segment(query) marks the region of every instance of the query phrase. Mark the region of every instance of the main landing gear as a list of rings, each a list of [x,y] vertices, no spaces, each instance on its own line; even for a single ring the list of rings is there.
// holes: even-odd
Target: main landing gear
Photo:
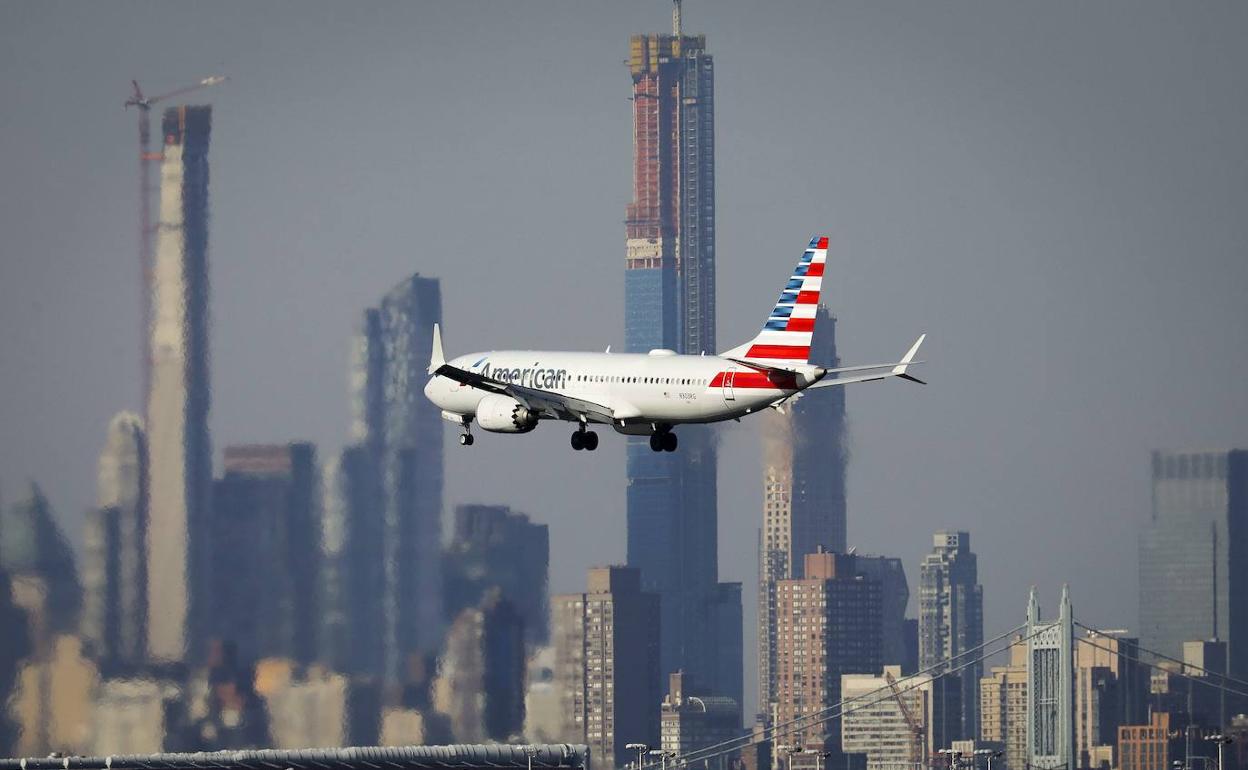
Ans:
[[[463,430],[459,437],[459,443],[463,446],[472,446],[474,442],[474,438],[470,431],[470,427],[471,423],[470,419],[465,419],[462,424]]]
[[[571,435],[570,444],[573,449],[579,451],[583,449],[587,451],[594,451],[598,446],[599,438],[596,432],[586,430],[583,423],[581,428]]]
[[[677,449],[678,441],[677,436],[668,429],[660,432],[656,432],[651,435],[649,440],[650,448],[655,452],[673,452]]]

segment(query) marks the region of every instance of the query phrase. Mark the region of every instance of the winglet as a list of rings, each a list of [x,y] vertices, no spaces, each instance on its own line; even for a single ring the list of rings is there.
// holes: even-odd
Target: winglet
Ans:
[[[433,330],[431,358],[427,373],[432,374],[445,363],[443,348],[440,329],[440,325],[435,322]]]
[[[926,384],[925,382],[906,373],[908,367],[912,362],[918,350],[925,339],[926,333],[920,335],[920,336],[902,359],[892,370],[893,375],[921,384]]]

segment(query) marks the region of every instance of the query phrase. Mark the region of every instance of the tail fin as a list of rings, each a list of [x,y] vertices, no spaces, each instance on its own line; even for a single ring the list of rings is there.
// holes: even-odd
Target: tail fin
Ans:
[[[427,373],[432,374],[445,363],[445,359],[442,342],[439,323],[435,323],[433,328],[431,352],[431,358]]]
[[[767,365],[781,367],[808,363],[817,309],[819,304],[828,244],[826,235],[812,238],[759,334],[751,341],[723,353],[721,356],[755,361]]]

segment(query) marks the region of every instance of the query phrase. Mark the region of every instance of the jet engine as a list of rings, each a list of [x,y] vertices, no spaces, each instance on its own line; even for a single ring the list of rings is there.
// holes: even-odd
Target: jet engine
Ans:
[[[483,430],[500,433],[526,433],[534,429],[538,422],[538,415],[509,396],[498,394],[484,396],[478,404],[476,412],[476,422]]]

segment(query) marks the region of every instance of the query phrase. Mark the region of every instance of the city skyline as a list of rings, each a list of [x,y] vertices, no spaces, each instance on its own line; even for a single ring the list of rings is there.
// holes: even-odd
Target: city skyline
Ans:
[[[929,452],[940,445],[941,429],[948,430],[949,425],[932,421],[930,411],[940,411],[938,405],[948,406],[941,396],[906,394],[906,402],[898,405],[895,392],[882,397],[869,394],[854,399],[851,419],[855,442],[850,447],[856,451],[850,464],[850,518],[852,527],[861,528],[862,534],[849,537],[849,545],[865,544],[875,551],[902,554],[906,564],[912,571],[916,560],[912,556],[922,550],[921,537],[914,537],[915,544],[898,544],[896,548],[888,540],[888,527],[876,522],[880,519],[895,524],[915,520],[915,528],[924,533],[942,526],[966,528],[976,533],[977,542],[984,542],[981,533],[989,533],[989,542],[996,540],[1000,545],[984,549],[984,573],[1005,584],[1001,594],[1012,595],[1011,589],[1020,583],[1039,582],[1051,585],[1071,569],[1083,563],[1080,560],[1089,561],[1092,554],[1073,543],[1070,550],[1051,554],[1052,562],[1033,561],[1028,554],[1017,554],[1007,549],[1009,541],[1005,536],[1015,535],[1013,527],[993,523],[994,518],[1016,524],[1018,507],[1029,510],[1022,493],[1032,492],[1045,503],[1030,505],[1032,516],[1042,508],[1051,509],[1050,520],[1056,517],[1053,527],[1060,528],[1063,523],[1087,518],[1087,509],[1102,510],[1101,502],[1110,501],[1110,508],[1116,507],[1121,515],[1123,508],[1131,508],[1132,519],[1120,518],[1110,520],[1113,524],[1123,525],[1124,521],[1133,520],[1138,527],[1147,510],[1122,503],[1123,497],[1137,500],[1147,497],[1136,488],[1138,484],[1129,483],[1131,479],[1146,477],[1147,451],[1155,447],[1193,444],[1224,443],[1229,445],[1243,444],[1234,438],[1236,430],[1243,432],[1242,412],[1231,411],[1236,419],[1226,420],[1230,424],[1215,424],[1207,419],[1188,428],[1187,423],[1168,422],[1158,416],[1153,422],[1142,419],[1139,422],[1149,427],[1123,426],[1126,433],[1131,434],[1131,443],[1137,447],[1133,456],[1128,451],[1119,453],[1129,455],[1116,464],[1108,465],[1117,469],[1109,475],[1113,489],[1123,489],[1107,497],[1102,485],[1106,485],[1098,474],[1095,487],[1085,484],[1081,489],[1084,498],[1060,496],[1065,493],[1028,479],[1021,480],[1015,476],[1013,488],[987,486],[972,494],[966,508],[972,509],[970,513],[955,504],[953,496],[940,482],[922,474],[916,450],[906,447],[908,440]],[[217,332],[224,335],[214,340],[214,376],[218,385],[213,412],[213,433],[219,446],[247,441],[284,441],[297,437],[314,439],[326,457],[331,456],[346,432],[340,426],[340,418],[325,419],[313,416],[322,413],[336,415],[343,413],[341,391],[346,389],[338,386],[336,401],[313,400],[311,409],[304,404],[297,413],[294,409],[281,406],[255,375],[258,370],[265,375],[276,375],[275,369],[286,367],[270,366],[256,369],[257,355],[272,356],[272,349],[286,350],[286,341],[293,343],[292,353],[290,354],[292,372],[336,381],[339,386],[342,384],[341,374],[348,335],[346,326],[335,324],[332,333],[322,340],[336,340],[337,356],[326,356],[324,360],[335,359],[332,379],[317,372],[324,372],[323,360],[306,357],[308,348],[298,343],[301,334],[290,334],[279,321],[270,333],[260,333],[258,343],[247,342],[241,334],[243,320],[255,325],[257,318],[248,314],[263,306],[257,296],[239,285],[240,274],[247,272],[239,259],[238,239],[228,222],[239,223],[239,203],[230,204],[222,211],[219,187],[223,178],[221,167],[214,164],[213,303],[222,303],[224,296],[231,297],[225,308],[253,310],[241,313],[237,320],[215,309],[212,315],[217,318]],[[21,462],[14,462],[15,453],[7,447],[0,466],[0,505],[12,502],[14,491],[19,486],[20,474],[28,470],[45,485],[55,504],[53,507],[61,513],[61,523],[64,524],[67,517],[75,517],[92,496],[88,493],[83,501],[76,501],[71,490],[76,487],[90,488],[97,444],[109,417],[121,407],[134,407],[123,394],[133,390],[133,378],[137,377],[137,364],[115,370],[121,374],[114,376],[113,370],[100,366],[95,358],[85,358],[88,367],[101,373],[98,377],[80,378],[92,391],[89,395],[60,375],[59,354],[48,354],[48,358],[21,356],[22,360],[29,360],[40,377],[47,377],[51,383],[49,394],[68,392],[81,395],[84,407],[108,400],[112,402],[105,408],[95,409],[96,422],[88,424],[80,419],[75,425],[75,442],[81,442],[87,448],[88,461],[84,473],[74,473],[75,481],[68,470],[83,463],[66,463],[66,470],[58,474],[56,466],[48,461],[38,467],[23,467],[27,457],[23,452]],[[596,551],[594,541],[603,525],[622,531],[623,511],[620,501],[623,496],[617,486],[608,481],[602,496],[609,500],[605,514],[586,522],[585,508],[579,503],[581,492],[592,487],[574,485],[567,495],[554,498],[547,497],[543,503],[541,485],[549,480],[549,475],[537,474],[536,479],[518,482],[516,489],[486,479],[484,486],[473,488],[481,502],[502,502],[541,514],[543,523],[551,523],[554,542],[551,549],[563,552],[557,541],[562,538],[564,543],[581,541],[581,548],[585,551],[585,561],[591,564],[623,561],[617,547],[610,551]],[[729,296],[720,295],[721,330],[751,327],[757,320],[752,312],[757,291],[749,290],[752,270],[760,265],[759,275],[769,275],[772,258],[782,264],[790,259],[788,243],[792,240],[793,232],[781,231],[784,227],[800,225],[801,223],[787,222],[783,216],[771,220],[775,230],[732,241],[721,233],[720,242],[734,242],[721,261],[720,282]],[[407,266],[399,270],[397,261],[379,269],[386,271],[384,277],[369,273],[366,283],[370,284],[369,299],[400,275],[416,269],[439,276],[447,282],[448,291],[455,291],[457,301],[453,307],[448,301],[448,335],[454,335],[451,339],[467,341],[468,335],[475,335],[475,339],[492,339],[486,335],[490,328],[471,318],[469,297],[472,276],[480,276],[482,273],[460,273],[452,282],[451,273],[444,269],[454,264],[449,262],[439,262],[437,256],[430,257],[430,265],[415,264],[423,258],[414,252],[405,256],[402,263]],[[907,270],[915,268],[923,275],[923,268],[918,264],[926,255],[914,247],[898,251],[904,258],[885,259],[872,273],[867,256],[883,254],[887,250],[881,246],[855,251],[850,246],[873,243],[870,232],[852,227],[845,228],[846,239],[840,244],[845,250],[838,267],[848,287],[861,286],[864,277],[880,282],[887,277],[895,279],[895,283],[904,283],[909,278]],[[894,339],[888,336],[892,331],[903,328],[917,319],[923,320],[915,306],[900,309],[902,314],[914,313],[914,315],[904,315],[898,322],[882,321],[882,311],[868,309],[869,299],[856,300],[851,296],[834,300],[834,310],[841,317],[841,330],[846,334],[846,344],[858,350],[870,349],[868,343],[895,344],[895,339],[903,339],[899,332]],[[618,340],[618,333],[610,330],[619,324],[590,325],[573,331],[556,333],[546,324],[550,324],[547,312],[529,305],[540,305],[532,300],[512,304],[508,299],[499,306],[503,313],[512,313],[527,323],[513,325],[520,328],[511,333],[514,339],[521,341],[523,328],[531,321],[545,339],[561,341],[572,340],[589,347],[596,344],[600,336],[604,342]],[[954,365],[971,361],[961,347],[966,341],[957,339],[958,323],[947,325],[940,336],[944,338],[942,345],[934,346],[928,357],[933,361],[929,372],[940,372],[940,377],[933,379],[947,383],[943,392],[966,386],[967,370],[955,371]],[[1093,596],[1093,579],[1086,579],[1089,587],[1081,591],[1083,606],[1096,601],[1105,612],[1096,612],[1096,616],[1109,616],[1110,619],[1133,628],[1129,603],[1121,601],[1130,594],[1130,584],[1134,581],[1129,577],[1112,579]],[[718,13],[709,8],[699,9],[695,4],[686,8],[686,28],[706,32],[715,39],[717,55],[721,61],[727,56],[742,57],[746,53],[731,44],[741,39],[741,35],[717,26],[725,23]],[[1086,359],[1066,356],[1068,346],[1086,356],[1091,351],[1072,340],[1063,338],[1050,339],[1046,336],[1028,342],[1041,344],[1037,349],[1033,343],[1028,355],[1036,355],[1046,364],[1061,371],[1061,363],[1086,363]],[[587,239],[589,243],[618,243],[619,226],[617,213],[605,212],[602,216],[613,217],[591,227],[569,229],[577,236],[559,242],[558,253],[574,253],[572,246],[578,239]],[[1106,446],[1121,446],[1129,442],[1113,443],[1107,439],[1087,438],[1088,447],[1075,452],[1061,462],[1056,469],[1033,465],[1032,471],[1044,471],[1047,474],[1041,477],[1050,480],[1072,478],[1085,478],[1074,467],[1093,450],[1102,451]],[[753,533],[748,531],[756,525],[757,504],[743,505],[741,511],[731,510],[731,519],[749,520],[748,530],[737,525],[735,530],[723,533],[731,546],[725,550],[734,554],[752,554]],[[1212,359],[1190,353],[1179,361],[1203,365],[1202,392],[1208,395],[1206,388],[1211,389],[1214,400],[1221,394],[1224,399],[1228,384],[1242,379],[1234,376],[1223,376],[1236,370],[1225,371],[1216,363],[1211,373]],[[16,424],[17,430],[5,432],[13,435],[30,435],[22,429],[27,425],[16,411],[28,411],[27,405],[44,403],[44,396],[29,397],[29,387],[5,389],[16,394],[12,402],[5,400],[3,416],[6,425]],[[469,487],[465,482],[465,468],[459,458],[453,454],[448,459],[449,482],[447,500],[452,502],[474,502],[473,498],[464,496]],[[803,164],[795,162],[777,164],[784,170],[773,169],[771,178],[764,175],[758,184],[762,190],[782,190],[805,171]],[[733,467],[747,467],[750,454],[742,445],[753,442],[752,433],[734,429],[724,440],[727,454],[736,454],[729,461]],[[480,461],[505,467],[519,456],[530,452],[519,450],[515,444],[503,438],[492,440],[493,450]],[[246,86],[241,86],[238,77],[231,88],[243,90],[243,95],[213,94],[212,101],[230,105],[234,120],[256,120],[257,113],[254,109],[245,117],[239,108],[247,103]],[[725,479],[726,487],[721,487],[721,497],[740,497],[747,500],[761,499],[755,490],[759,482]],[[727,179],[721,178],[721,192],[735,198],[734,212],[741,206],[742,194],[739,192],[743,172],[752,167],[737,165]],[[646,9],[646,20],[640,20],[641,14],[627,19],[630,32],[660,27],[665,18],[659,5]],[[1129,543],[1134,530],[1110,526],[1106,521],[1091,521],[1089,540],[1105,541],[1120,531]],[[1050,396],[1041,402],[1042,405],[1057,406],[1055,420],[1060,425],[1064,424],[1062,406],[1079,411],[1074,408],[1085,403],[1103,403],[1093,400],[1093,395],[1055,400]],[[1039,444],[1052,449],[1056,437],[1064,435],[1030,421],[1041,419],[1044,416],[1028,409],[1022,410],[1023,422],[1036,427],[1041,440]],[[58,448],[60,445],[55,443],[59,434],[66,429],[50,424],[47,434],[40,434],[29,456],[32,461],[49,456],[41,444],[48,443]],[[872,483],[873,475],[907,480],[900,486],[907,496],[912,496],[923,503],[908,502],[904,507],[896,506],[902,495],[891,493],[877,481]],[[296,299],[283,298],[288,307],[298,310],[303,297],[324,298],[326,295],[312,290],[291,272]],[[1018,614],[1012,603],[992,598],[988,602],[1000,601],[999,614],[995,616],[990,607],[988,624],[990,630],[1011,624],[998,621]],[[1208,321],[1226,316],[1227,309],[1210,308],[1208,305],[1189,305],[1203,320],[1195,325],[1203,328],[1217,328]],[[563,590],[574,586],[577,578],[568,576],[573,572],[573,565],[559,566],[560,573],[552,573],[552,589]],[[1007,371],[1006,377],[992,379],[994,386],[1007,391],[1018,385],[1017,379],[1026,379],[1029,373],[1026,369]],[[598,475],[618,474],[619,463],[604,454],[597,467],[589,472],[590,482],[596,482]],[[245,157],[248,154],[240,151],[242,141],[237,135],[231,140],[235,159],[229,167],[234,177],[228,183],[235,192],[241,184],[237,163],[240,154]],[[29,307],[23,300],[6,293],[1,304],[6,320],[26,317],[7,315]],[[750,574],[751,558],[735,558],[746,566],[725,572],[723,579],[739,579],[749,583],[753,576]],[[1190,441],[1141,441],[1140,432],[1159,436],[1186,431],[1192,435]],[[525,244],[521,253],[542,254],[543,250],[533,251],[540,236],[547,236],[539,231],[544,229],[531,230],[521,237]],[[986,403],[981,403],[989,415],[1002,416],[1000,411],[1009,401],[1002,401],[997,394],[990,394]],[[750,129],[742,128],[740,122],[724,140],[740,148],[747,131],[757,131],[757,123]],[[609,51],[623,50],[622,39],[614,30],[601,32],[606,43],[602,44]],[[627,90],[627,78],[616,68],[610,92],[622,96]],[[610,255],[593,253],[594,273],[609,273]],[[289,266],[297,266],[298,262],[285,261],[295,256],[283,248],[277,248],[276,242],[269,245],[278,262]],[[1138,348],[1125,348],[1122,351],[1128,366],[1139,366],[1135,358],[1143,356]],[[92,337],[107,352],[115,339],[130,340],[119,331],[116,337]],[[917,307],[931,311],[940,303],[949,301],[947,298],[923,299]],[[17,277],[15,285],[29,287],[41,285],[37,280],[32,283],[24,280],[26,273],[20,269],[13,274]],[[46,307],[65,309],[63,302],[55,293],[47,294]],[[131,245],[124,237],[116,239],[118,256],[132,252]],[[444,236],[434,240],[435,248],[429,251],[443,250],[457,241]],[[627,166],[609,166],[609,177],[617,180],[624,177]],[[27,267],[28,263],[21,260],[16,266],[7,256],[4,264],[6,278],[13,269]],[[501,268],[503,281],[512,275],[513,268],[500,262],[488,266],[489,269]],[[219,268],[223,236],[230,247],[224,250],[229,253],[227,267]],[[1014,424],[1007,416],[997,437],[1008,443],[1009,426]],[[740,116],[744,98],[740,93],[728,98]],[[39,308],[29,318],[28,323],[38,328],[44,319]],[[1091,312],[1089,303],[1074,303],[1076,317]],[[25,349],[22,334],[19,330],[18,337],[5,339],[12,340],[19,355]],[[1169,275],[1164,271],[1159,272],[1156,263],[1145,263],[1153,278]],[[313,251],[316,239],[297,241],[302,251]],[[1133,572],[1134,548],[1127,547],[1127,573]],[[114,267],[118,272],[126,271],[130,279],[131,264],[118,260]],[[1094,384],[1084,386],[1105,397],[1119,389],[1098,389]],[[119,314],[118,305],[96,310],[103,316]],[[1111,405],[1109,415],[1105,419],[1118,418],[1123,414],[1122,407]],[[125,289],[122,282],[106,284],[119,296]],[[1219,358],[1237,358],[1236,349],[1219,351]],[[129,228],[132,218],[118,217],[117,228]],[[98,327],[103,333],[111,329],[111,320],[106,316]],[[119,115],[116,120],[129,133],[130,120]],[[990,346],[975,352],[986,356],[1000,351]],[[983,456],[969,451],[966,463],[972,464],[975,459],[984,460]],[[129,144],[117,143],[117,152],[119,156],[129,151]],[[1125,321],[1111,320],[1112,329],[1123,331]],[[1022,443],[1010,444],[1016,452],[1028,456]],[[353,313],[369,300],[360,301],[358,296],[353,299]],[[219,133],[214,137],[214,157],[219,156]],[[67,411],[74,416],[80,416],[81,408],[76,404]],[[849,192],[831,194],[837,200],[844,202]],[[1066,382],[1053,382],[1054,390],[1072,386]],[[836,187],[839,182],[833,177],[821,187]],[[54,335],[53,342],[58,340],[54,325],[43,333]],[[567,108],[572,114],[578,113],[581,105],[573,104]],[[1190,291],[1181,285],[1169,285],[1172,291]],[[69,526],[64,528],[78,537],[79,527]],[[115,355],[122,358],[129,356],[124,349],[116,350]],[[312,421],[322,422],[320,427],[303,428]],[[1115,563],[1112,555],[1104,558],[1111,569]],[[70,286],[79,286],[73,276],[66,279]],[[880,292],[864,290],[864,295],[882,296]],[[620,154],[614,148],[611,150],[613,164]],[[734,237],[746,234],[736,225]],[[1236,264],[1225,265],[1233,271],[1243,269]],[[595,205],[603,210],[611,207],[604,202]],[[277,214],[291,214],[281,210],[282,203],[277,204]],[[1049,502],[1050,495],[1058,495],[1058,503]],[[799,106],[795,101],[785,106],[796,110]],[[134,326],[117,323],[118,328],[132,329]],[[6,365],[6,383],[13,369]],[[982,311],[993,306],[981,304],[976,309]],[[93,268],[86,267],[86,275],[95,275]],[[608,297],[605,301],[617,304],[618,298]],[[848,224],[848,214],[835,215],[840,222],[843,215]],[[1048,319],[1060,328],[1060,319]],[[44,413],[37,406],[32,409],[37,415]],[[1113,616],[1114,612],[1124,612],[1126,617]],[[251,254],[255,247],[245,249],[242,253]],[[459,253],[462,254],[468,250],[467,246],[461,246]],[[309,334],[321,327],[314,323]],[[253,393],[255,404],[246,403]],[[1040,294],[1052,294],[1053,286]],[[1160,390],[1149,391],[1155,399]],[[992,291],[1010,291],[993,286]],[[746,649],[754,649],[747,638]],[[1226,278],[1225,283],[1229,285],[1237,282]],[[1127,610],[1121,610],[1117,605],[1126,604]],[[719,85],[722,94],[726,90],[722,82]],[[605,147],[613,142],[599,141]],[[473,270],[486,270],[478,264]],[[222,111],[213,116],[219,121]],[[889,511],[887,516],[881,516],[880,511]],[[11,145],[3,145],[7,154]],[[806,217],[815,209],[805,210]],[[586,303],[590,308],[597,304],[593,302]],[[1035,437],[1029,435],[1027,441],[1034,441]],[[1234,236],[1239,231],[1232,229],[1230,232]],[[222,282],[230,289],[223,291]],[[116,187],[124,187],[119,179]],[[352,288],[342,292],[350,295]],[[789,139],[797,134],[785,134]],[[222,227],[222,217],[228,226]],[[1113,341],[1119,343],[1128,336]],[[137,350],[132,357],[137,362]],[[889,270],[899,271],[890,276]],[[319,386],[308,385],[315,391]],[[1005,334],[998,341],[1004,343]],[[854,483],[856,473],[859,486]],[[1068,301],[1069,295],[1060,295]],[[563,435],[556,437],[562,443]],[[1022,564],[1016,556],[1022,555]],[[304,431],[315,434],[305,436]],[[955,410],[952,414],[964,414]],[[1181,425],[1180,431],[1173,426]],[[728,512],[723,519],[729,520]],[[1129,588],[1123,589],[1124,581]],[[351,169],[342,169],[347,174]],[[1184,259],[1193,259],[1189,254]],[[1191,384],[1192,380],[1181,380]],[[828,208],[822,204],[818,208]],[[738,308],[746,309],[739,313]],[[996,366],[992,369],[1002,371]]]

